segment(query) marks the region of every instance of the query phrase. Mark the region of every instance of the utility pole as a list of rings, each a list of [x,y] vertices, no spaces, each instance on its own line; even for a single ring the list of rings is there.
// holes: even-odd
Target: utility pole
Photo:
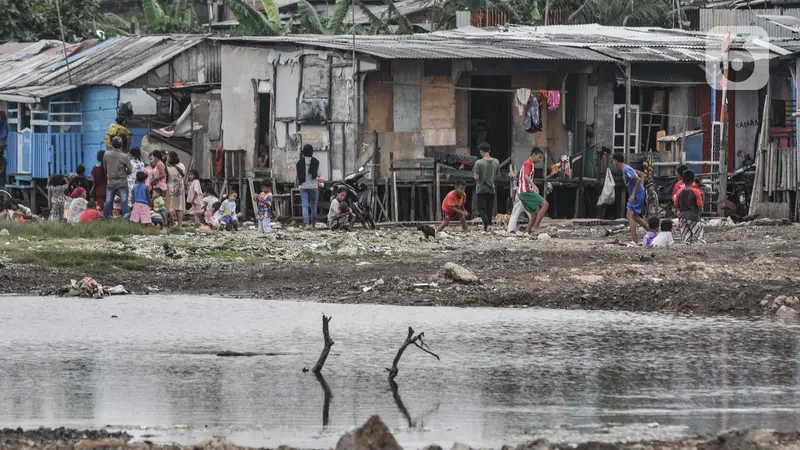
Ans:
[[[727,114],[728,110],[727,91],[728,77],[729,73],[728,70],[729,64],[728,57],[731,39],[730,34],[728,34],[722,44],[722,53],[723,73],[721,82],[722,86],[722,100],[720,117],[721,129],[721,136],[719,162],[719,181],[718,212],[719,217],[724,217],[727,199],[728,147],[728,119]]]
[[[626,79],[625,92],[626,99],[624,115],[624,153],[626,164],[629,160],[631,151],[630,146],[630,142],[631,126],[630,121],[631,99],[631,62],[626,63],[625,72]]]

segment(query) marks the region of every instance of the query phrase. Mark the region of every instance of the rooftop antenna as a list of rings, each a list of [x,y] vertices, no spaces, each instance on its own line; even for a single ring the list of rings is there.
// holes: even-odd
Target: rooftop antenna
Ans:
[[[62,48],[63,50],[65,63],[67,68],[69,82],[71,86],[73,84],[72,80],[70,67],[67,52],[65,38],[64,30],[61,16],[60,11],[59,1],[55,0],[57,11],[57,13],[60,30],[62,42]]]

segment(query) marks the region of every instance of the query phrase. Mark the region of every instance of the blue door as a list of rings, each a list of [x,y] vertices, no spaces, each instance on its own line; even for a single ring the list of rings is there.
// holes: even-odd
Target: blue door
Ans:
[[[683,143],[683,148],[685,155],[686,161],[703,161],[703,155],[702,134],[697,134],[697,135],[686,137]],[[687,167],[695,173],[702,173],[702,165],[692,165]]]

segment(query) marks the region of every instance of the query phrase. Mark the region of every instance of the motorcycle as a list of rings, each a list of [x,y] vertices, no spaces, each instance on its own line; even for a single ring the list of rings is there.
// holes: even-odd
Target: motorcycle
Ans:
[[[357,172],[346,175],[343,180],[333,182],[330,187],[332,195],[341,187],[347,188],[347,201],[351,208],[356,220],[360,222],[365,229],[375,229],[375,225],[371,209],[373,190],[360,181],[370,172],[363,167],[360,167]]]
[[[730,174],[727,181],[727,206],[730,211],[742,217],[747,216],[749,212],[749,204],[751,199],[751,195],[755,179],[756,163],[744,165]]]

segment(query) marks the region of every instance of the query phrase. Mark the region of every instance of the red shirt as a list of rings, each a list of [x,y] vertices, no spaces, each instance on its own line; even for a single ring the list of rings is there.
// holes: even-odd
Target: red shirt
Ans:
[[[456,191],[454,190],[448,193],[444,199],[442,204],[442,208],[445,212],[450,208],[455,208],[464,205],[466,200],[466,194],[462,192],[460,200],[456,196]]]
[[[685,187],[685,183],[681,180],[679,179],[675,184],[673,188],[673,193],[672,197],[673,203],[677,202],[677,198],[681,190]]]
[[[81,214],[79,220],[81,224],[87,224],[95,222],[104,219],[104,215],[95,209],[85,209]]]
[[[533,183],[529,183],[526,179],[526,177],[532,179],[534,175],[533,169],[534,169],[532,161],[528,158],[524,163],[521,169],[519,176],[519,188],[518,192],[519,194],[527,192],[532,190],[538,193],[539,191],[537,186]]]
[[[105,169],[101,166],[96,165],[91,169],[91,174],[94,185],[95,190],[94,197],[98,199],[105,199],[107,184],[107,175]]]
[[[704,206],[702,192],[697,184],[693,183],[691,187],[687,188],[683,182],[681,182],[682,186],[681,190],[678,190],[676,194],[674,194],[673,199],[673,204],[675,208],[679,208],[679,195],[682,190],[691,190],[695,193],[696,203],[699,211],[702,211]]]

